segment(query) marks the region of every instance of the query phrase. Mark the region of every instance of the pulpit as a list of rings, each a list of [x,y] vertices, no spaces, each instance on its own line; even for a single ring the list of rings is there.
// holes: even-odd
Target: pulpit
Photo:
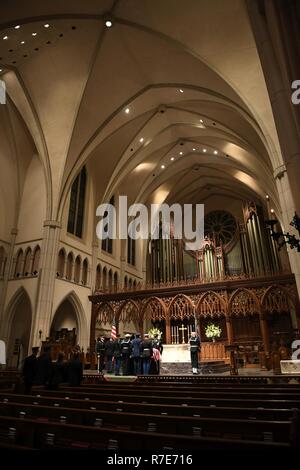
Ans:
[[[230,375],[238,375],[237,359],[238,349],[239,348],[238,344],[228,344],[230,345],[225,345],[225,351],[229,353],[230,357]]]

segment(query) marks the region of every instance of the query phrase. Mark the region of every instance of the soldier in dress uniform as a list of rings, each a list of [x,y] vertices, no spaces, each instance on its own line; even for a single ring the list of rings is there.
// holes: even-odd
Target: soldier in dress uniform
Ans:
[[[190,341],[189,339],[190,349],[191,360],[192,370],[193,374],[197,374],[199,365],[198,360],[198,354],[200,350],[201,346],[199,337],[195,331],[194,330],[191,334]]]
[[[29,356],[25,358],[22,373],[24,381],[25,389],[24,393],[26,394],[30,394],[31,393],[31,389],[34,382],[35,377],[37,370],[37,356],[39,349],[39,347],[33,347],[32,350],[32,354]]]
[[[113,354],[114,360],[114,372],[116,376],[119,376],[120,374],[120,369],[122,357],[122,351],[121,346],[122,340],[120,334],[118,334],[116,335],[116,339],[114,342],[114,350]]]
[[[136,333],[135,338],[131,340],[132,348],[132,353],[133,363],[134,375],[138,375],[141,374],[141,360],[140,355],[141,357],[140,345],[141,343],[140,334]]]
[[[142,365],[143,375],[149,375],[151,359],[153,353],[152,342],[150,339],[148,334],[144,334],[144,338],[140,345],[141,351]]]
[[[97,338],[96,347],[96,352],[98,360],[98,372],[102,373],[102,372],[104,368],[105,348],[105,338],[102,336],[101,338]]]
[[[131,342],[131,336],[130,334],[126,334],[124,339],[121,343],[122,363],[123,376],[124,375],[129,375],[130,373],[130,359],[132,347]]]

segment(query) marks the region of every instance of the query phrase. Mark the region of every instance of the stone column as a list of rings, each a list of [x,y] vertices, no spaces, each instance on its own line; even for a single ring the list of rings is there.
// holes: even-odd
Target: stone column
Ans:
[[[11,238],[10,242],[9,251],[7,254],[7,259],[3,279],[3,283],[1,292],[0,303],[0,337],[7,341],[7,338],[4,338],[4,332],[6,329],[5,324],[4,313],[4,309],[7,290],[8,282],[11,273],[13,268],[14,256],[15,242],[18,231],[15,227],[11,231]]]
[[[54,220],[48,220],[44,222],[44,228],[43,241],[41,249],[41,257],[39,275],[39,283],[38,287],[36,309],[33,316],[33,328],[31,332],[30,347],[34,345],[40,345],[41,341],[45,339],[49,334],[51,322],[54,290],[56,275],[56,269],[59,244],[59,238],[61,226],[59,222]],[[39,338],[39,330],[42,330],[42,338]]]

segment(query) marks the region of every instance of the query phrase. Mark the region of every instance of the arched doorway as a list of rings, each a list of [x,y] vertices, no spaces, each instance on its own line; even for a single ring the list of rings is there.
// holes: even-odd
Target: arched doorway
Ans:
[[[79,336],[79,327],[75,307],[73,303],[70,298],[66,298],[59,306],[56,311],[52,321],[50,332],[50,339],[51,343],[55,342],[61,345],[63,350],[68,347],[73,347],[78,344]]]
[[[7,354],[7,363],[8,367],[16,368],[20,368],[24,359],[28,354],[31,330],[32,318],[32,312],[31,303],[27,293],[24,289],[20,289],[15,295],[10,304],[10,313],[9,328]]]

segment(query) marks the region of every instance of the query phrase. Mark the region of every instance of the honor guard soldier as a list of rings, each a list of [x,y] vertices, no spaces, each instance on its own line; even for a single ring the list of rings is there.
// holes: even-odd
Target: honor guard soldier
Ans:
[[[148,334],[144,334],[144,338],[140,346],[141,351],[142,365],[143,375],[149,375],[151,358],[153,353],[152,345],[152,341],[149,339],[149,335]]]
[[[129,375],[130,371],[130,359],[132,346],[131,345],[131,336],[130,334],[126,334],[124,339],[121,343],[122,363],[123,376],[124,375]]]
[[[198,354],[200,350],[200,339],[196,332],[193,331],[191,334],[190,341],[189,339],[190,349],[191,360],[192,370],[193,374],[197,374],[199,365],[198,360]]]
[[[96,346],[96,352],[98,360],[98,372],[101,374],[104,368],[105,349],[105,339],[102,335],[102,337],[97,339]]]

